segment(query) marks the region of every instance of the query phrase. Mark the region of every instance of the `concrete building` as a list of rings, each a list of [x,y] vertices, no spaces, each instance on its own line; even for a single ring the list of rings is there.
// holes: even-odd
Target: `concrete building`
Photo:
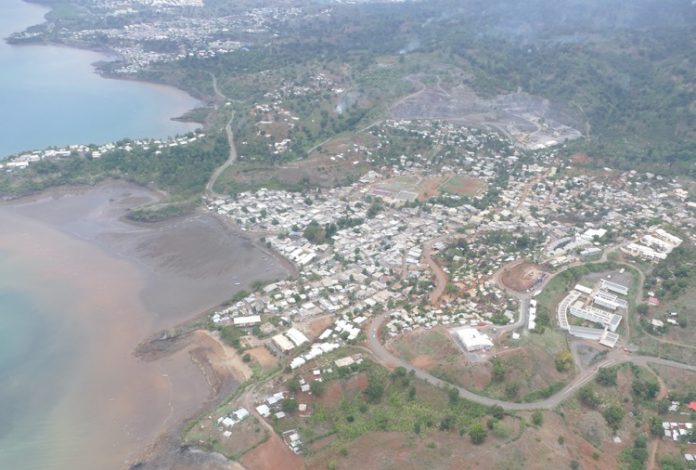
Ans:
[[[291,340],[295,345],[295,346],[299,346],[305,343],[309,343],[309,339],[301,332],[295,328],[290,328],[284,335]]]
[[[295,346],[291,341],[282,334],[274,335],[271,341],[272,341],[273,345],[277,348],[277,350],[284,354],[289,352],[293,350]]]
[[[233,318],[233,325],[241,328],[254,326],[261,323],[261,317],[258,315],[254,315],[250,316],[245,316],[237,317]]]
[[[486,335],[481,333],[474,328],[466,328],[461,328],[455,331],[455,335],[458,340],[468,352],[471,352],[481,350],[490,350],[494,345],[490,338]]]

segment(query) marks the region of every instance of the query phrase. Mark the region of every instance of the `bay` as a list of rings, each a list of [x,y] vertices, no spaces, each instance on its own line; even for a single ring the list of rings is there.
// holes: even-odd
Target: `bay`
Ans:
[[[47,9],[17,0],[0,0],[0,71],[0,102],[2,113],[0,124],[0,159],[21,151],[73,144],[101,144],[124,138],[162,138],[188,132],[196,128],[196,124],[176,122],[170,119],[181,115],[199,104],[197,100],[175,88],[134,81],[105,79],[94,72],[93,63],[107,59],[104,55],[91,51],[45,45],[13,46],[6,43],[4,38],[29,26],[42,22]]]

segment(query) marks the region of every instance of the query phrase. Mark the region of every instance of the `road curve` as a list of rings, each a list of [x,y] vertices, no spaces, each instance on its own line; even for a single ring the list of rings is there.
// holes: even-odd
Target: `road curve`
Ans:
[[[232,128],[233,115],[230,119],[225,128],[227,136],[229,148],[229,152],[227,160],[220,166],[214,170],[206,185],[205,192],[210,197],[215,197],[220,196],[214,192],[214,186],[221,174],[230,166],[235,163],[237,159],[237,155]]]
[[[582,372],[570,383],[557,393],[546,399],[534,402],[520,403],[499,400],[477,394],[459,386],[450,383],[436,377],[424,370],[413,366],[407,362],[395,356],[384,347],[379,338],[379,329],[388,315],[384,313],[372,319],[368,331],[368,346],[377,361],[389,368],[401,367],[414,372],[415,376],[437,387],[454,387],[459,391],[460,397],[487,406],[499,406],[508,411],[523,411],[541,409],[553,409],[570,397],[581,387],[590,381],[600,368],[627,362],[631,362],[638,365],[645,366],[649,363],[663,365],[696,372],[696,366],[689,365],[663,359],[646,356],[632,356],[619,351],[614,351],[603,361]]]

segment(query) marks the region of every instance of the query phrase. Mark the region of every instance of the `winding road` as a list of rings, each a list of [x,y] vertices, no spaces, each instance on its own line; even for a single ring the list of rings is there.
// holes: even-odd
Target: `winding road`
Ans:
[[[650,364],[656,364],[696,372],[696,366],[685,364],[670,360],[649,356],[638,356],[632,355],[623,350],[617,349],[610,352],[605,360],[581,371],[569,384],[555,394],[543,400],[525,403],[521,403],[499,400],[475,393],[463,387],[455,385],[434,376],[425,370],[415,367],[406,361],[393,355],[381,342],[379,335],[381,326],[387,318],[388,313],[383,313],[372,320],[368,330],[368,346],[377,360],[388,368],[401,367],[414,372],[415,376],[437,387],[457,388],[461,397],[486,406],[500,406],[506,410],[513,411],[520,411],[540,409],[551,409],[556,407],[562,402],[569,398],[581,387],[590,381],[601,368],[628,362],[646,367]],[[515,323],[497,328],[500,332],[513,330],[522,327],[526,324],[529,312],[530,294],[516,292],[506,288],[500,281],[499,276],[503,268],[493,276],[497,282],[507,293],[516,296],[520,303],[520,315]],[[644,277],[642,271],[638,270],[639,276],[639,288],[636,293],[637,302],[642,301]],[[541,290],[556,276],[575,265],[570,265],[543,280]],[[602,258],[596,262],[606,261],[609,250],[604,251]],[[634,269],[629,263],[615,263]]]
[[[229,148],[229,152],[227,160],[220,166],[213,171],[205,187],[205,194],[211,198],[219,197],[220,195],[214,192],[214,188],[215,184],[224,171],[230,166],[235,163],[238,157],[234,140],[234,134],[232,130],[232,123],[236,114],[233,112],[225,127],[226,134]],[[219,109],[222,104],[228,104],[231,100],[220,89],[218,83],[217,78],[214,74],[209,72],[212,82],[212,87],[216,98],[215,103],[215,109]]]
[[[368,330],[368,345],[374,356],[378,361],[389,368],[402,367],[409,371],[413,371],[415,376],[437,387],[444,388],[456,388],[462,398],[487,406],[499,406],[508,411],[524,411],[540,409],[552,409],[573,395],[577,389],[589,382],[597,372],[601,368],[628,362],[645,367],[650,363],[696,372],[696,366],[684,364],[673,361],[647,356],[633,356],[619,350],[612,351],[605,360],[583,371],[570,383],[560,391],[548,398],[536,402],[520,403],[498,400],[475,393],[465,388],[450,383],[436,377],[422,369],[415,367],[406,361],[395,356],[385,348],[379,337],[379,329],[387,317],[385,312],[372,320]]]
[[[220,197],[214,190],[215,184],[222,173],[230,166],[236,162],[237,158],[237,154],[232,127],[232,122],[234,118],[234,113],[226,125],[225,129],[227,136],[229,148],[229,154],[227,160],[212,173],[206,185],[205,192],[210,197]]]

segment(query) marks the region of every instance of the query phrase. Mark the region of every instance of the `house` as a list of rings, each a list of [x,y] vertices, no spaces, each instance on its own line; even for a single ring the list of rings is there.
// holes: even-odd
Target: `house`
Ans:
[[[259,414],[265,418],[271,415],[271,411],[269,407],[269,406],[265,404],[262,404],[258,406],[257,405],[256,410]]]

